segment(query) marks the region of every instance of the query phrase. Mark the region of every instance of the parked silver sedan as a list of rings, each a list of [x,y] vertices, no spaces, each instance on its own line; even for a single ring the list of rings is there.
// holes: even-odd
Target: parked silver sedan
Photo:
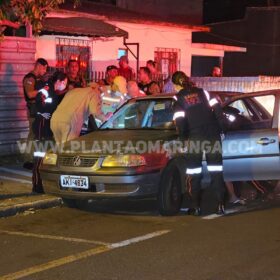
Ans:
[[[41,173],[45,191],[50,194],[60,196],[68,203],[81,199],[126,198],[132,197],[140,198],[153,196],[157,198],[159,211],[163,215],[173,215],[179,211],[185,189],[185,172],[187,164],[187,155],[181,142],[177,142],[178,136],[173,121],[173,111],[174,95],[162,95],[145,97],[128,101],[97,131],[88,134],[66,144],[63,151],[47,153],[41,167]],[[224,112],[228,122],[229,128],[225,135],[223,142],[224,176],[226,180],[235,181],[264,180],[280,180],[279,125],[280,90],[275,90],[269,91],[235,95],[224,103]]]

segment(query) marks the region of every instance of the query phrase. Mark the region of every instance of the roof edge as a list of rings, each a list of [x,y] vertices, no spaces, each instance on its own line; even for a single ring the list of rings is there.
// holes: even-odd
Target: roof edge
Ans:
[[[98,19],[105,21],[125,22],[130,23],[149,24],[154,25],[171,27],[175,27],[192,30],[196,32],[210,32],[211,30],[212,29],[208,26],[198,25],[192,25],[180,23],[171,22],[167,21],[160,21],[144,20],[138,19],[140,20],[126,19],[110,18],[104,15],[103,16],[96,14],[92,13],[88,13],[76,11],[73,11],[65,9],[60,9],[55,12],[58,14],[60,13],[65,14],[74,14],[78,16],[89,17],[89,18]]]

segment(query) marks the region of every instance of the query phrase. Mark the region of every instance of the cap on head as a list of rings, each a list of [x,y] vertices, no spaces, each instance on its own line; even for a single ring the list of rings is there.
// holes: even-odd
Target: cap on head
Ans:
[[[109,65],[108,67],[107,65],[106,72],[107,72],[114,69],[117,70],[118,70],[117,66],[113,65]]]

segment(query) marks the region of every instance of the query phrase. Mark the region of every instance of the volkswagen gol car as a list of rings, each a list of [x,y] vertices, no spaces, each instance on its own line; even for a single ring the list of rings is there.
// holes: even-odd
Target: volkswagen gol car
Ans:
[[[157,197],[159,211],[163,215],[173,215],[179,211],[185,189],[185,172],[187,164],[187,154],[177,141],[178,137],[173,120],[173,111],[174,95],[160,95],[130,100],[115,112],[113,116],[98,130],[81,137],[74,141],[67,142],[60,152],[47,152],[40,170],[45,191],[50,194],[62,197],[67,202],[83,199],[134,198]],[[280,90],[234,95],[223,104],[224,112],[228,119],[229,128],[223,141],[223,159],[225,180],[234,181],[265,180],[280,180],[279,123]]]

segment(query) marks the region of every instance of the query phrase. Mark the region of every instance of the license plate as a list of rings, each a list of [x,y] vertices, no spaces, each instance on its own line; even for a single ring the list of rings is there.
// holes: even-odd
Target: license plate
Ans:
[[[60,178],[60,183],[62,187],[78,189],[88,189],[89,187],[89,182],[88,177],[83,176],[61,175]]]

